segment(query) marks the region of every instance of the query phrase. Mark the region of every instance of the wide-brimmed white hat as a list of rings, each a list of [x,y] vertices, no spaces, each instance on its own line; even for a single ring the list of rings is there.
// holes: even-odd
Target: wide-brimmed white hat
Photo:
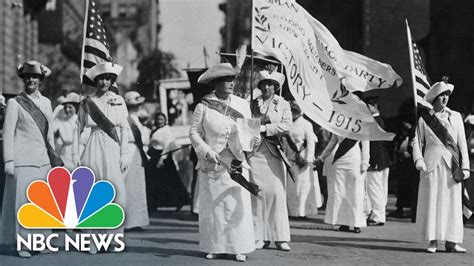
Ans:
[[[81,99],[80,98],[79,94],[78,94],[74,92],[71,92],[67,94],[66,97],[63,98],[61,104],[64,104],[62,105],[69,103],[75,104],[79,104]]]
[[[145,101],[145,97],[142,97],[138,92],[134,91],[129,91],[124,94],[124,98],[125,104],[129,106],[132,105],[137,105],[141,104]]]
[[[206,71],[202,74],[200,76],[198,79],[198,83],[201,83],[206,84],[218,78],[224,77],[231,76],[235,77],[238,73],[232,66],[230,63],[221,63],[215,65],[211,67]]]
[[[433,102],[436,98],[436,97],[442,93],[447,91],[452,92],[454,88],[454,85],[449,83],[446,81],[439,81],[441,82],[436,82],[427,93],[425,96],[425,100],[430,103],[434,103]]]
[[[24,78],[25,75],[30,74],[40,75],[42,78],[40,79],[43,79],[47,77],[51,74],[52,71],[46,66],[37,61],[33,60],[31,60],[18,65],[17,68],[17,74],[20,78]]]
[[[92,81],[98,76],[104,74],[112,74],[116,76],[120,75],[123,69],[123,67],[117,64],[110,62],[105,62],[98,64],[86,71],[85,75]]]
[[[267,70],[263,70],[259,72],[257,78],[257,84],[264,80],[271,80],[277,83],[279,83],[278,84],[280,88],[283,84],[285,80],[285,75],[284,75],[281,73],[274,71],[271,72]]]

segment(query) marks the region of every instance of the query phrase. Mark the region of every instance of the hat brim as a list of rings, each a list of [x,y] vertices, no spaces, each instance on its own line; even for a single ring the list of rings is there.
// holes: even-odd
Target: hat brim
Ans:
[[[112,74],[118,77],[124,68],[118,64],[107,62],[99,64],[98,64],[86,71],[85,75],[92,81],[93,81],[99,76],[103,74]]]
[[[235,78],[237,76],[238,72],[228,63],[224,63],[216,65],[215,65],[204,72],[198,79],[198,83],[207,84],[208,84],[214,80],[225,77],[231,77]]]
[[[425,96],[425,100],[430,103],[433,103],[436,98],[441,94],[447,91],[448,91],[451,93],[452,93],[454,89],[454,85],[450,84],[442,84],[438,82],[437,81],[427,93]]]
[[[139,105],[145,102],[145,97],[139,97],[136,101],[130,102],[125,102],[126,105],[129,106]]]

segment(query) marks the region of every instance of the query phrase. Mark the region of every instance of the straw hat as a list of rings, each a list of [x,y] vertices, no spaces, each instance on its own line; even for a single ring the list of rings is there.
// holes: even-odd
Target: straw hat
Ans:
[[[435,83],[427,93],[425,96],[425,100],[430,103],[434,103],[433,102],[436,98],[436,97],[442,93],[447,91],[452,92],[454,88],[454,85],[447,82],[447,78],[442,77],[445,80]]]
[[[47,67],[39,62],[34,60],[31,60],[18,65],[17,68],[17,74],[20,78],[24,78],[24,76],[28,74],[30,75],[34,74],[35,75],[40,75],[42,80],[50,75],[52,71]]]
[[[270,72],[267,70],[263,70],[258,73],[257,82],[258,85],[261,81],[267,80],[270,80],[276,82],[278,85],[278,87],[281,87],[283,84],[285,80],[285,75],[275,71]]]
[[[98,64],[86,71],[85,75],[92,81],[98,76],[104,74],[112,74],[118,77],[118,75],[122,72],[123,68],[123,67],[117,64],[110,62],[104,62],[99,64]]]
[[[209,83],[214,80],[218,78],[224,77],[231,76],[235,77],[238,73],[232,66],[230,63],[221,63],[213,66],[203,73],[198,79],[198,83],[208,84]]]
[[[145,97],[142,97],[138,92],[134,91],[129,91],[124,94],[125,105],[129,106],[142,104],[145,100]]]

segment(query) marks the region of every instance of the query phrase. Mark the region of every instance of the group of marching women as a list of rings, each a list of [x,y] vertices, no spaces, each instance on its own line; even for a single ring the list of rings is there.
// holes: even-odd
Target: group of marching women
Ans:
[[[316,139],[310,123],[301,117],[301,111],[296,105],[292,105],[274,93],[284,82],[284,75],[276,72],[260,71],[256,85],[262,94],[249,102],[233,95],[235,77],[238,73],[229,63],[221,63],[210,68],[200,76],[198,82],[208,84],[215,89],[197,105],[192,118],[190,138],[199,160],[197,167],[200,186],[200,213],[199,218],[200,250],[207,253],[206,258],[213,259],[222,254],[233,254],[237,261],[246,261],[245,254],[257,249],[268,248],[272,240],[279,250],[289,251],[290,231],[288,216],[289,208],[297,216],[305,213],[305,202],[290,201],[292,192],[307,200],[310,186],[310,176],[315,174],[312,167]],[[461,115],[446,106],[454,86],[444,81],[433,84],[425,99],[434,106],[430,112],[420,117],[413,145],[413,158],[417,169],[421,171],[418,204],[417,223],[424,239],[430,243],[426,252],[436,252],[438,241],[444,241],[447,252],[467,252],[459,245],[463,238],[463,220],[461,182],[469,177],[469,160]],[[325,161],[324,171],[328,178],[328,198],[325,223],[341,226],[337,230],[359,233],[369,220],[370,225],[384,225],[386,202],[379,204],[377,194],[368,220],[364,208],[367,171],[372,171],[373,187],[384,186],[378,178],[388,178],[387,164],[379,165],[381,160],[371,160],[370,156],[372,147],[370,141],[359,141],[332,135],[330,142],[316,161]],[[260,135],[252,137],[253,148],[249,148],[239,142],[246,135],[245,128],[239,125],[239,118],[258,118],[260,122]],[[229,168],[237,160],[240,164],[239,173],[262,190],[256,197],[231,178],[235,169]],[[285,179],[289,169],[295,170],[297,181],[293,184]],[[280,138],[284,134],[287,140],[284,144],[287,156],[282,156]],[[369,109],[374,104],[367,101]],[[373,112],[376,119],[380,114]]]
[[[328,181],[328,198],[325,223],[339,226],[339,231],[352,231],[358,233],[367,223],[364,211],[365,179],[366,171],[379,171],[383,177],[384,167],[372,166],[370,142],[353,140],[333,135],[321,155],[315,159],[314,154],[316,139],[311,123],[303,118],[301,108],[274,93],[284,84],[285,76],[275,71],[262,70],[258,73],[257,86],[261,94],[248,101],[234,95],[234,80],[238,72],[229,63],[221,63],[210,68],[200,76],[198,82],[210,85],[214,90],[196,105],[192,118],[189,136],[198,158],[197,168],[199,187],[199,246],[209,260],[224,254],[232,254],[237,261],[246,261],[246,254],[258,249],[268,248],[273,242],[277,249],[290,252],[290,235],[289,216],[311,216],[321,202],[313,162],[324,161],[324,171]],[[114,231],[148,225],[148,218],[145,179],[145,168],[148,163],[146,148],[150,144],[151,164],[164,165],[173,162],[160,155],[166,154],[172,134],[163,115],[156,116],[158,129],[151,133],[139,122],[138,111],[144,100],[137,92],[129,91],[122,97],[110,90],[123,67],[106,61],[93,67],[84,74],[96,85],[95,93],[81,100],[79,95],[71,93],[60,100],[61,107],[53,112],[50,100],[39,93],[40,83],[52,72],[38,61],[28,61],[18,67],[17,73],[24,83],[24,92],[8,100],[3,131],[3,147],[6,181],[2,212],[2,242],[14,244],[17,234],[25,238],[28,231],[20,226],[16,220],[18,209],[27,202],[26,189],[33,180],[44,180],[52,167],[63,166],[71,170],[80,165],[89,167],[94,173],[96,180],[107,180],[113,183],[116,191],[115,201],[126,210],[125,224]],[[446,106],[454,86],[443,80],[433,85],[425,97],[433,106],[432,111],[421,114],[413,141],[413,158],[416,169],[421,170],[417,214],[417,221],[424,240],[428,241],[427,252],[436,253],[438,241],[444,241],[448,252],[467,252],[459,245],[463,238],[462,181],[470,177],[469,160],[461,115]],[[31,257],[29,250],[19,250],[18,256]],[[380,206],[373,206],[375,218],[380,208],[385,208],[386,202]],[[90,254],[99,252],[92,244]],[[375,180],[379,174],[372,173]]]
[[[119,65],[107,62],[96,65],[84,73],[95,85],[95,92],[81,101],[80,96],[73,92],[59,99],[61,105],[53,113],[50,100],[42,95],[39,90],[41,82],[51,73],[50,69],[37,61],[28,61],[18,66],[17,73],[24,83],[24,91],[19,95],[7,101],[3,131],[3,147],[6,181],[2,212],[2,243],[14,244],[17,234],[26,239],[27,230],[21,227],[16,219],[18,210],[22,205],[28,203],[27,192],[28,185],[35,180],[46,180],[48,172],[52,167],[63,166],[71,171],[79,165],[89,167],[95,175],[96,180],[108,180],[115,186],[115,202],[124,207],[126,219],[123,225],[112,232],[123,232],[124,228],[134,228],[149,225],[146,199],[144,165],[147,159],[144,149],[147,145],[149,133],[139,121],[137,115],[138,106],[145,100],[137,92],[127,92],[124,98],[109,90],[123,68]],[[29,250],[18,250],[18,256],[27,258],[32,256]],[[89,253],[94,254],[99,251],[92,243]],[[46,234],[52,233],[46,229],[39,232]],[[89,133],[80,134],[85,131]]]

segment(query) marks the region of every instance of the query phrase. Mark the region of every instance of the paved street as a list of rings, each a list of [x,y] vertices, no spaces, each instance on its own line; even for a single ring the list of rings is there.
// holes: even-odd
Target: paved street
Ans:
[[[385,226],[364,228],[360,234],[337,232],[330,226],[323,223],[324,216],[321,214],[313,218],[303,221],[291,221],[292,232],[291,252],[284,252],[276,250],[272,245],[270,249],[256,251],[250,254],[245,265],[287,265],[348,264],[370,265],[399,264],[433,264],[438,265],[447,264],[454,265],[467,264],[472,265],[474,246],[474,225],[470,223],[466,229],[463,246],[468,249],[468,254],[454,254],[444,252],[444,244],[441,245],[441,251],[435,254],[424,253],[425,243],[419,241],[417,232],[414,224],[410,223],[408,219],[389,219]],[[9,251],[2,247],[0,255],[0,265],[24,265],[68,264],[75,265],[79,264],[126,265],[235,265],[240,263],[226,259],[206,260],[203,253],[198,251],[198,225],[195,217],[191,216],[188,211],[182,211],[178,213],[164,209],[153,215],[150,226],[146,228],[146,232],[132,233],[126,233],[126,252],[92,255],[76,252],[60,252],[52,254],[34,256],[30,259],[23,259],[9,255]],[[394,206],[394,197],[389,200]]]

